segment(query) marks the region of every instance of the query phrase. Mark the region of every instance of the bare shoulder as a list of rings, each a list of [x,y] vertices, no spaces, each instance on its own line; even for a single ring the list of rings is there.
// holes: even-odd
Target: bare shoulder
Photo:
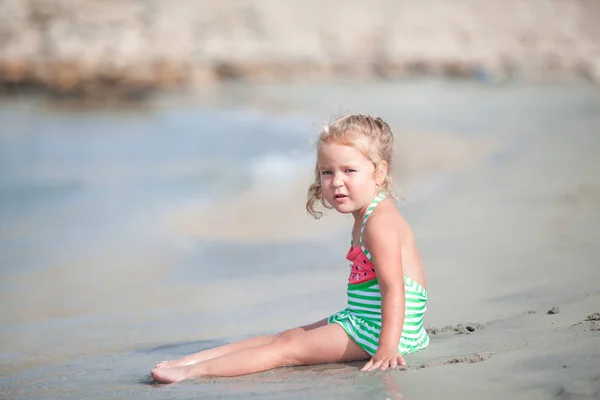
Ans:
[[[401,239],[403,232],[407,226],[407,224],[395,204],[389,200],[385,200],[377,206],[368,220],[364,231],[363,238],[366,245],[378,243],[385,238],[385,242],[393,242]]]
[[[404,274],[415,280],[424,287],[426,287],[426,280],[421,257],[412,229],[409,224],[402,215],[395,204],[391,201],[387,200],[378,205],[367,222],[363,235],[364,245],[372,254],[375,259],[391,260],[389,262],[398,262]]]

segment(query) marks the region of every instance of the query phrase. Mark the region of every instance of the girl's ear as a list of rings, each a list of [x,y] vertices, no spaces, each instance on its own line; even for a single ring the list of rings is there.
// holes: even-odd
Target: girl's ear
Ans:
[[[377,166],[375,172],[375,181],[378,186],[382,186],[385,182],[386,176],[387,178],[388,168],[388,163],[385,161],[381,161]]]

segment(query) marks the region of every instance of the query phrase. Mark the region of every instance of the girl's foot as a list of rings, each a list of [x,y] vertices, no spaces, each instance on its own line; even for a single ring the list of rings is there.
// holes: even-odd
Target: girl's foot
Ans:
[[[170,360],[164,360],[156,364],[155,367],[158,369],[170,368],[187,366],[195,363],[196,362],[191,360],[187,360],[184,358],[180,358],[182,359]]]
[[[153,378],[156,382],[163,383],[172,383],[181,381],[187,378],[187,369],[184,367],[175,367],[171,368],[156,368],[151,370],[151,374]]]

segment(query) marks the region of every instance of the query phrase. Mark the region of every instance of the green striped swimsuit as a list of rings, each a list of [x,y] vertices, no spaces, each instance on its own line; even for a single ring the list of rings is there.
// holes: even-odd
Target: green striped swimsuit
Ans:
[[[367,220],[376,206],[384,199],[386,195],[380,194],[372,202],[368,208],[362,224],[359,237],[360,246],[352,247],[345,258],[352,262],[347,292],[348,296],[348,307],[341,311],[329,317],[329,323],[338,323],[354,341],[370,355],[374,355],[377,349],[382,325],[381,304],[381,295],[376,277],[371,255],[363,245],[362,236]],[[401,337],[398,347],[400,354],[406,354],[426,348],[430,341],[429,337],[423,326],[423,318],[428,300],[427,291],[417,282],[405,275],[404,279],[405,297],[405,318]]]

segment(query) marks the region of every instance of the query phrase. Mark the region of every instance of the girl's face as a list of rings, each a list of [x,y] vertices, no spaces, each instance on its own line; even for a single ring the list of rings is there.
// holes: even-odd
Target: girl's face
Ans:
[[[358,150],[350,146],[333,143],[321,143],[318,150],[318,166],[321,178],[322,191],[326,201],[330,204],[340,213],[351,213],[360,218],[378,191],[375,175],[375,168],[372,162],[368,159]]]

